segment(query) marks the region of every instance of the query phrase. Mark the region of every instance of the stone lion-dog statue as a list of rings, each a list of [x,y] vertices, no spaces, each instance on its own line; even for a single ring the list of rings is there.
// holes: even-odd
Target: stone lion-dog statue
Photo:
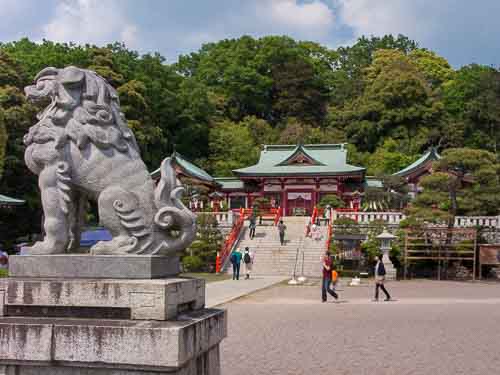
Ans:
[[[29,101],[47,100],[51,102],[37,117],[38,121],[24,137],[26,164],[33,173],[37,174],[43,207],[45,238],[26,250],[28,254],[61,254],[78,248],[88,199],[97,201],[100,223],[111,232],[112,240],[99,242],[91,248],[91,254],[127,254],[164,255],[186,248],[196,237],[196,217],[180,202],[183,189],[178,181],[171,158],[165,159],[161,166],[161,178],[156,188],[141,157],[136,140],[121,111],[117,92],[105,79],[92,71],[71,66],[62,69],[45,68],[35,77],[35,84],[24,88]]]

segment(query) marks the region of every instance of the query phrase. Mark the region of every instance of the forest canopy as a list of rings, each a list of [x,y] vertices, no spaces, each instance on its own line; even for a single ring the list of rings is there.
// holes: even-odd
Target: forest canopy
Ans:
[[[498,157],[498,144],[500,140],[500,72],[497,68],[473,64],[455,69],[442,57],[404,36],[363,37],[351,46],[331,49],[311,41],[298,41],[286,36],[243,37],[204,44],[198,51],[180,56],[177,63],[168,64],[159,53],[140,54],[119,43],[103,46],[65,44],[46,41],[36,43],[27,39],[0,44],[0,192],[28,200],[24,216],[33,221],[33,231],[40,226],[36,178],[24,166],[22,137],[36,120],[37,108],[26,102],[22,91],[45,66],[63,67],[69,65],[92,69],[109,80],[118,90],[124,114],[135,133],[148,168],[153,171],[174,149],[215,176],[229,176],[232,170],[257,162],[261,143],[349,143],[349,162],[367,167],[369,175],[381,176],[393,173],[414,161],[432,145],[439,149],[460,148],[482,149]]]

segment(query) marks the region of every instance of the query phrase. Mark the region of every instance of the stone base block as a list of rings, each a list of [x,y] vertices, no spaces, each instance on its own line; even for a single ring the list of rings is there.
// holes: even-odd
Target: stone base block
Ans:
[[[181,315],[176,321],[165,321],[161,322],[149,321],[82,319],[30,318],[5,317],[0,319],[0,365],[15,365],[24,372],[15,374],[43,374],[42,370],[43,366],[56,366],[61,375],[72,374],[100,375],[97,369],[114,369],[114,373],[108,370],[105,374],[136,375],[151,372],[182,374],[219,374],[215,372],[192,372],[204,362],[208,365],[218,359],[218,352],[209,352],[216,348],[227,333],[226,314],[225,310],[208,309]],[[37,372],[29,372],[33,369],[24,366],[36,366]],[[92,367],[95,371],[83,370]],[[54,375],[58,372],[46,372]]]
[[[0,314],[5,316],[48,317],[69,317],[113,319],[151,320],[167,320],[176,319],[178,313],[202,309],[205,303],[205,281],[200,279],[190,279],[176,278],[145,280],[128,280],[106,279],[93,280],[85,279],[43,279],[21,278],[0,279]]]
[[[88,278],[95,279],[99,278],[114,279],[151,279],[168,277],[178,275],[180,271],[179,257],[173,257],[138,255],[99,255],[77,254],[63,254],[61,255],[32,255],[10,256],[9,261],[9,276],[14,277],[59,278]]]
[[[0,366],[0,374],[3,375],[220,375],[220,367],[219,346],[218,344],[196,358],[189,360],[182,368],[169,370],[165,369],[159,372],[155,371],[130,370],[113,368],[85,367],[72,367],[45,365],[34,366],[26,365],[8,365]]]

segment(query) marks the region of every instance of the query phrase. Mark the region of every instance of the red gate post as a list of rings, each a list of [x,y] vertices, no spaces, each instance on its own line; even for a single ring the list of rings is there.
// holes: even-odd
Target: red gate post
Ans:
[[[220,273],[221,265],[220,253],[221,252],[217,251],[216,255],[215,270],[216,274]]]

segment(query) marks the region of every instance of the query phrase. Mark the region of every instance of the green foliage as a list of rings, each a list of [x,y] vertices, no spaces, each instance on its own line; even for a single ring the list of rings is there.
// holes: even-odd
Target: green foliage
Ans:
[[[26,102],[22,91],[45,66],[63,67],[69,65],[93,69],[106,78],[117,88],[125,115],[136,136],[146,165],[152,171],[175,149],[216,176],[230,176],[233,169],[253,165],[257,161],[260,144],[329,143],[348,142],[348,163],[368,167],[368,173],[384,177],[383,190],[367,190],[365,197],[383,198],[389,208],[398,208],[406,195],[401,186],[387,183],[387,176],[409,164],[431,145],[443,150],[450,148],[485,148],[497,159],[500,136],[500,72],[496,68],[478,65],[465,66],[455,71],[446,60],[404,36],[362,37],[352,46],[331,49],[310,41],[297,41],[285,36],[254,38],[247,36],[203,45],[198,51],[180,57],[178,63],[168,65],[162,56],[156,53],[141,55],[120,43],[98,46],[43,41],[38,43],[25,39],[9,43],[0,43],[0,167],[4,163],[0,189],[1,193],[28,200],[23,209],[1,213],[0,238],[12,241],[25,234],[27,226],[33,233],[40,230],[40,210],[36,179],[23,164],[23,136],[36,121],[35,113],[41,109]],[[470,166],[471,183],[465,177],[455,189],[457,179],[444,181],[437,176],[423,182],[429,186],[411,209],[427,220],[448,220],[453,213],[498,213],[498,163],[489,157],[479,166]],[[467,158],[483,160],[483,156],[464,151]],[[447,173],[455,164],[437,171]]]
[[[195,255],[191,256],[187,255],[182,258],[182,267],[183,265],[184,272],[198,272],[203,271],[205,267],[203,266],[205,265],[203,261],[200,257]]]
[[[209,147],[211,151],[211,155],[209,159],[211,167],[211,171],[214,175],[221,176],[231,176],[232,170],[254,164],[258,161],[259,149],[255,143],[248,127],[240,123],[236,123],[226,120],[215,124],[210,130],[209,137]]]
[[[340,198],[336,195],[332,194],[329,194],[322,197],[319,203],[319,207],[324,208],[329,205],[333,209],[346,207],[345,206],[345,202]]]
[[[413,156],[398,150],[398,144],[393,138],[387,138],[381,147],[377,148],[373,154],[372,153],[368,159],[368,169],[367,173],[370,175],[379,176],[386,174],[391,174],[396,172],[411,164],[413,162],[418,159],[417,155]]]
[[[372,64],[364,70],[364,89],[361,95],[345,106],[333,119],[332,126],[339,126],[344,128],[348,139],[353,140],[359,150],[373,152],[378,144],[382,144],[384,137],[390,137],[398,142],[398,151],[413,154],[417,154],[429,141],[431,129],[441,117],[443,107],[441,102],[437,100],[431,87],[424,76],[406,55],[396,50],[380,50],[375,52]]]
[[[212,271],[216,257],[216,253],[221,247],[223,238],[218,226],[217,221],[213,215],[207,214],[199,214],[197,217],[197,236],[195,240],[186,251],[186,254],[183,258],[183,266],[187,262],[189,267],[194,267],[185,269],[187,272],[200,271]]]
[[[0,180],[1,180],[3,169],[5,154],[6,145],[8,136],[2,114],[0,114]]]
[[[356,234],[360,233],[360,231],[359,224],[354,220],[349,218],[341,217],[337,219],[333,222],[333,223],[335,230],[339,232],[339,233],[348,234]]]
[[[466,148],[447,149],[439,161],[435,163],[436,172],[422,179],[421,184],[424,190],[416,199],[409,213],[429,222],[440,222],[447,221],[451,224],[455,215],[497,215],[500,205],[500,198],[498,194],[500,187],[499,165],[494,154],[486,151]]]

